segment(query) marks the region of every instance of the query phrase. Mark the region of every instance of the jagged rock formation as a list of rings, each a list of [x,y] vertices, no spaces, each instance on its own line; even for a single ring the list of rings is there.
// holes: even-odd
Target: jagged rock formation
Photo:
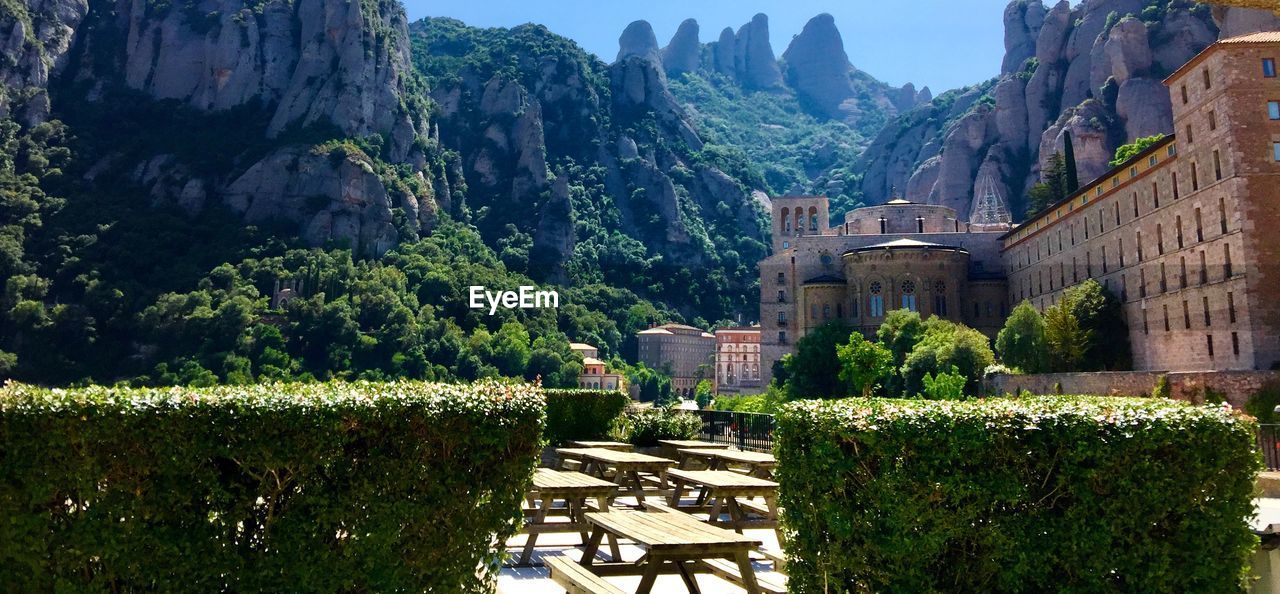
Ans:
[[[693,19],[683,21],[668,45],[661,51],[661,62],[664,66],[667,73],[673,76],[696,71],[702,64],[702,46],[700,42],[700,27],[697,21]]]
[[[822,14],[810,20],[784,53],[783,57],[787,65],[787,80],[797,93],[815,109],[829,118],[841,118],[843,105],[854,96],[855,92],[850,78],[853,68],[844,49],[844,43],[831,14]],[[909,90],[913,103],[915,99],[914,85]]]
[[[155,100],[175,100],[198,112],[265,112],[260,137],[276,146],[234,170],[199,171],[173,154],[143,155],[126,180],[141,185],[155,201],[173,200],[195,216],[212,200],[221,200],[253,222],[269,219],[296,222],[300,235],[315,244],[331,240],[345,241],[367,253],[385,252],[398,238],[391,224],[392,208],[406,211],[408,229],[430,228],[436,207],[430,190],[414,194],[393,191],[384,162],[408,165],[421,180],[426,161],[426,107],[413,98],[407,21],[402,6],[392,0],[341,2],[334,0],[267,0],[252,10],[237,0],[213,0],[196,5],[117,1],[89,5],[78,0],[27,0],[0,42],[8,59],[0,67],[0,79],[6,80],[0,111],[13,110],[28,125],[50,116],[50,89],[56,78],[66,79],[65,101],[115,101],[127,89]],[[381,154],[328,158],[329,151],[283,141],[287,131],[305,128],[333,130],[338,137],[379,137]],[[103,155],[104,164],[122,155]]]
[[[641,20],[630,25],[620,39],[619,59],[612,65],[600,64],[575,45],[536,26],[522,26],[500,39],[485,38],[504,56],[521,64],[514,74],[493,64],[466,68],[433,86],[431,94],[438,107],[441,144],[461,156],[462,176],[468,185],[467,206],[478,229],[496,244],[508,240],[513,230],[530,236],[538,262],[533,275],[555,281],[569,281],[568,263],[581,241],[596,242],[581,226],[606,226],[616,216],[617,226],[607,227],[645,245],[674,266],[693,268],[716,265],[707,236],[762,238],[761,212],[747,185],[697,157],[704,144],[684,109],[671,94],[664,65],[650,26]],[[427,59],[464,57],[448,35],[484,35],[447,19],[429,19],[415,25],[414,33]],[[692,46],[673,44],[663,53],[674,63],[682,62],[697,67],[702,57],[695,23],[687,22],[680,33]]]
[[[1161,80],[1216,39],[1273,23],[1274,16],[1241,9],[1215,10],[1218,21],[1229,27],[1220,31],[1207,6],[1175,4],[1150,6],[1139,0],[1086,0],[1074,8],[1065,0],[1047,8],[1037,0],[1013,0],[1004,12],[1006,53],[1000,78],[973,89],[949,93],[889,124],[854,167],[864,174],[862,190],[869,203],[887,200],[891,187],[907,188],[907,198],[953,206],[965,217],[981,171],[995,173],[1004,195],[1013,197],[1015,217],[1022,214],[1022,197],[1039,178],[1040,167],[1054,152],[1060,152],[1066,131],[1073,135],[1080,178],[1086,181],[1106,171],[1116,147],[1138,137],[1171,132],[1171,99]]]
[[[661,55],[655,33],[648,21],[640,20],[632,23],[625,29],[619,39],[620,48],[617,61],[623,61],[632,57],[637,57],[659,63],[661,62]]]
[[[759,90],[777,88],[782,85],[782,75],[770,42],[768,16],[763,14],[756,14],[750,22],[742,26],[738,31],[735,42],[735,66],[739,79],[746,88]]]

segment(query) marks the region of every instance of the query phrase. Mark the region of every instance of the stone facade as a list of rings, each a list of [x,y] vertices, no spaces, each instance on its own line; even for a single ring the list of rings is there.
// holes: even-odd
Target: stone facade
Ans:
[[[715,364],[715,394],[757,394],[763,391],[760,344],[761,329],[757,326],[742,328],[722,328],[715,332],[716,345]]]
[[[1250,397],[1268,383],[1280,382],[1280,373],[1271,371],[1224,371],[1178,372],[1135,371],[1131,372],[1108,372],[1019,375],[992,375],[985,380],[985,390],[992,395],[1017,394],[1026,391],[1036,394],[1088,394],[1118,396],[1149,396],[1162,375],[1168,378],[1171,397],[1202,404],[1208,395],[1217,394],[1237,408],[1242,407]]]
[[[792,196],[772,200],[774,255],[761,262],[761,379],[766,385],[772,378],[773,363],[794,349],[794,342],[821,325],[839,322],[872,336],[890,310],[906,308],[960,322],[995,336],[1009,310],[1000,257],[1000,237],[1009,227],[978,228],[958,219],[953,209],[898,199],[881,206],[858,209],[846,214],[842,224],[831,228],[827,198]]]
[[[648,367],[668,373],[672,379],[673,393],[682,397],[692,397],[697,383],[705,377],[709,378],[716,342],[715,336],[697,328],[676,324],[667,324],[639,332],[637,336],[640,361]]]
[[[899,200],[847,213],[843,223],[831,228],[825,197],[780,197],[773,201],[773,255],[760,263],[763,381],[771,380],[772,364],[793,349],[794,342],[816,327],[835,320],[869,334],[878,327],[887,311],[904,307],[962,322],[994,337],[1012,305],[1027,299],[1041,310],[1057,303],[1069,287],[1093,278],[1122,300],[1128,328],[1118,329],[1116,339],[1129,339],[1138,370],[1269,370],[1280,364],[1280,245],[1275,232],[1280,226],[1280,32],[1265,32],[1224,40],[1205,50],[1165,80],[1172,99],[1173,127],[1177,132],[1101,176],[1071,196],[1011,230],[968,224],[951,208]]]
[[[1280,244],[1274,236],[1280,217],[1280,117],[1270,118],[1269,101],[1280,101],[1280,78],[1265,76],[1264,60],[1280,61],[1280,33],[1264,33],[1223,41],[1211,47],[1166,79],[1173,101],[1174,129],[1178,132],[1089,184],[1071,197],[1018,227],[1002,240],[1011,303],[1026,299],[1042,309],[1058,302],[1067,288],[1092,277],[1123,300],[1136,370],[1271,369],[1280,359]]]

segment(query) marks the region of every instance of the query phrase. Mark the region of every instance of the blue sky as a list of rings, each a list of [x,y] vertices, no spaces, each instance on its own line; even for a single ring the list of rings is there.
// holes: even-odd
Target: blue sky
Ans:
[[[1002,14],[1008,0],[841,0],[643,0],[639,1],[561,0],[404,0],[411,19],[447,15],[472,25],[509,27],[529,22],[544,24],[554,32],[568,37],[609,62],[616,58],[618,37],[628,23],[641,18],[652,23],[661,45],[665,45],[682,20],[692,17],[700,22],[703,41],[713,41],[724,27],[738,28],[758,12],[769,14],[774,51],[780,55],[809,19],[822,12],[832,13],[842,34],[853,65],[895,86],[911,81],[918,87],[928,85],[935,92],[979,82],[998,74],[1003,53]]]

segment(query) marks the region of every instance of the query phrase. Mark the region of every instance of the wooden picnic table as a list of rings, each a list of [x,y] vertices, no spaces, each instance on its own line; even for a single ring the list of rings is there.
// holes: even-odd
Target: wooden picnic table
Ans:
[[[674,488],[669,507],[683,511],[707,511],[709,524],[729,526],[739,533],[745,528],[764,528],[778,530],[777,502],[779,486],[776,482],[729,471],[706,470],[698,471],[672,469],[667,474]],[[686,485],[696,488],[699,492],[692,507],[681,506],[681,498]],[[761,497],[765,503],[762,509],[754,505],[744,508],[744,504],[738,501],[738,497],[747,498]],[[764,519],[753,520],[748,517],[748,511],[760,513]],[[720,517],[723,510],[731,516],[729,522],[721,522]]]
[[[614,483],[577,472],[565,472],[541,468],[535,470],[532,489],[527,498],[534,507],[525,514],[533,517],[524,526],[522,532],[528,536],[519,561],[522,566],[529,564],[538,536],[545,533],[565,533],[578,532],[582,537],[583,544],[587,542],[589,527],[584,517],[588,510],[587,499],[594,499],[598,510],[607,511],[618,491],[618,486]],[[556,501],[565,501],[565,507],[556,511],[563,511],[569,518],[569,522],[547,522]],[[616,553],[617,545],[614,540],[610,545]]]
[[[573,470],[567,465],[571,461],[577,462],[580,465],[585,465],[585,452],[594,448],[576,447],[569,447],[565,448],[558,448],[555,450],[557,457],[555,465],[552,469],[559,470]],[[579,466],[578,470],[583,470]]]
[[[771,454],[736,450],[697,448],[683,448],[678,450],[680,457],[679,469],[690,470],[690,463],[694,460],[700,460],[706,465],[708,470],[716,470],[729,469],[733,466],[745,466],[749,475],[764,479],[771,479],[773,470],[777,467],[777,459]]]
[[[573,448],[597,448],[628,452],[633,451],[634,447],[632,444],[612,441],[575,441],[569,441],[569,445]]]
[[[730,444],[725,444],[701,441],[697,440],[659,440],[660,445],[675,449],[688,448],[717,449],[728,449]]]
[[[601,576],[640,575],[641,579],[636,594],[649,594],[659,573],[674,573],[680,575],[691,594],[700,592],[692,573],[701,569],[700,562],[724,558],[735,563],[744,587],[749,594],[761,593],[748,552],[762,545],[761,541],[703,523],[686,514],[616,511],[607,513],[587,513],[586,518],[593,529],[580,564]],[[610,563],[597,563],[595,557],[605,535],[630,539],[646,552],[638,561],[628,563],[615,556]]]
[[[614,468],[613,481],[624,488],[630,483],[632,493],[637,499],[638,504],[644,502],[645,494],[640,473],[645,472],[657,475],[662,490],[667,490],[666,471],[677,464],[674,460],[636,453],[593,448],[581,451],[584,462],[583,472],[602,478],[606,477],[606,469]]]

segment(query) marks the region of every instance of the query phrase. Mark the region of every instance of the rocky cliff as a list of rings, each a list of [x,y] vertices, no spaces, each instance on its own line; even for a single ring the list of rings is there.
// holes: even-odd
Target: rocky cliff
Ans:
[[[1024,193],[1038,180],[1042,164],[1062,147],[1065,134],[1072,133],[1081,180],[1089,180],[1105,172],[1117,146],[1139,137],[1171,132],[1171,102],[1161,79],[1219,38],[1280,26],[1270,13],[1234,8],[1210,8],[1205,5],[1179,2],[1151,4],[1140,0],[1086,0],[1073,8],[1066,0],[1048,8],[1037,0],[1014,0],[1004,12],[1006,53],[999,78],[978,87],[951,93],[954,101],[932,104],[905,114],[884,128],[853,168],[864,175],[861,189],[868,202],[883,202],[894,188],[905,188],[909,199],[947,205],[967,216],[978,179],[989,175],[1010,200],[1015,215],[1022,213]]]
[[[749,265],[764,254],[762,212],[756,197],[762,189],[747,177],[729,174],[746,166],[735,158],[710,159],[706,144],[686,111],[670,92],[661,51],[647,22],[634,23],[621,35],[618,60],[611,65],[602,63],[571,42],[533,24],[506,30],[479,30],[448,19],[428,19],[414,25],[415,62],[430,78],[441,147],[459,157],[461,178],[466,183],[465,207],[460,207],[455,191],[452,215],[471,219],[493,245],[531,244],[529,262],[508,262],[536,277],[568,282],[576,275],[602,274],[617,285],[643,291],[648,287],[631,287],[633,273],[625,263],[612,260],[633,248],[671,279],[696,271],[728,280],[735,291],[752,285],[754,277]],[[693,279],[678,291],[694,290],[700,281]],[[709,296],[688,295],[694,303]],[[734,250],[732,262],[722,255]]]
[[[79,0],[28,0],[2,24],[0,78],[6,81],[0,109],[29,125],[60,115],[71,118],[92,111],[127,113],[141,100],[181,106],[195,114],[241,113],[258,128],[249,132],[260,140],[225,169],[215,170],[173,152],[147,153],[146,146],[126,140],[131,133],[144,134],[145,130],[122,131],[117,141],[137,150],[102,154],[92,177],[102,183],[137,183],[155,202],[175,201],[195,216],[211,201],[225,203],[253,223],[276,219],[291,222],[308,242],[345,241],[363,252],[380,253],[398,241],[393,219],[396,212],[409,213],[405,228],[416,232],[432,224],[436,207],[424,173],[429,157],[425,103],[414,97],[416,81],[411,65],[407,23],[402,5],[392,0],[268,0],[251,4],[235,0],[207,0],[195,3],[161,3],[123,0],[86,3]],[[373,139],[374,155],[297,141],[305,136],[308,140]],[[189,130],[191,143],[214,130]],[[423,183],[402,184],[401,175]],[[405,167],[393,174],[390,165]]]

